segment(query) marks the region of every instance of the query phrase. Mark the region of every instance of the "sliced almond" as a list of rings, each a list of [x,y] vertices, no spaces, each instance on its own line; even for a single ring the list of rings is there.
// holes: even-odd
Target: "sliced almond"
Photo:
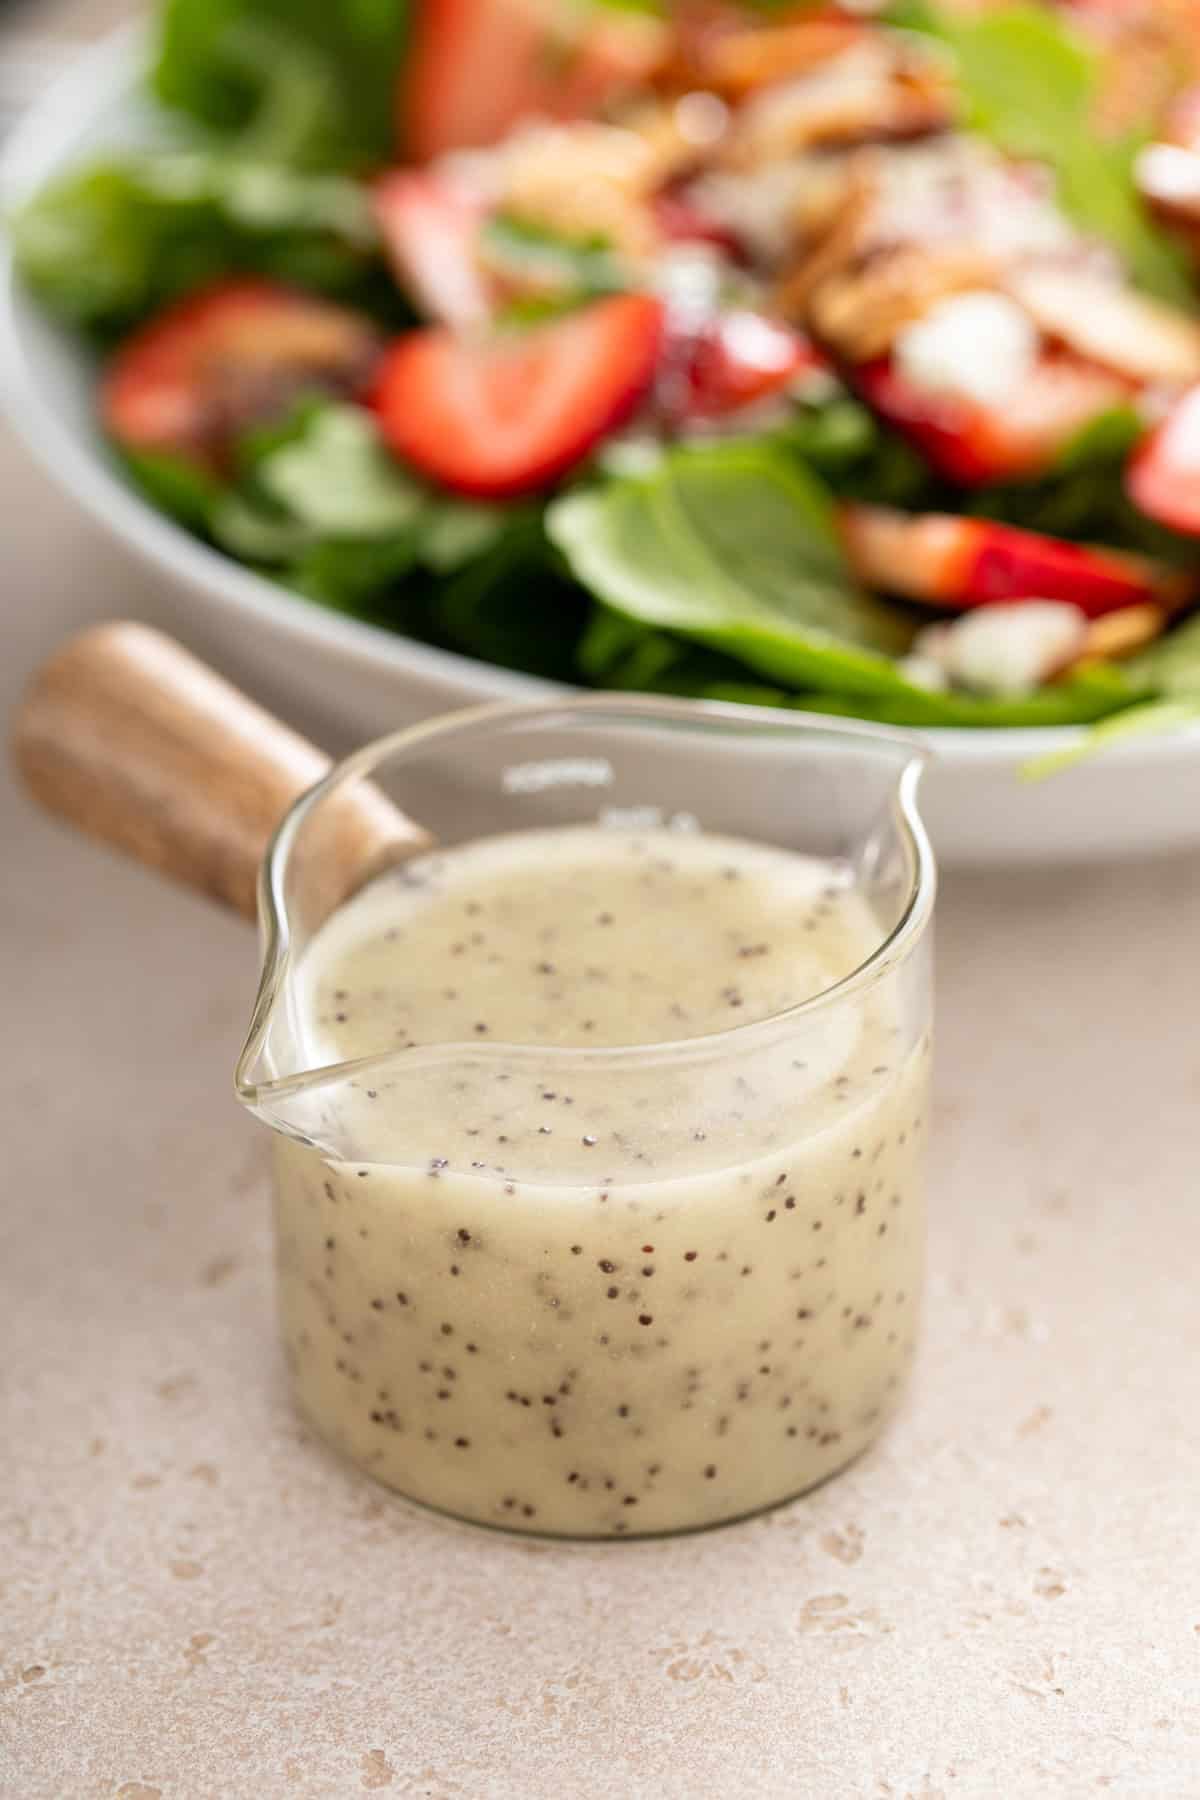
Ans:
[[[1200,323],[1179,311],[1115,281],[1085,270],[1034,264],[1011,269],[1006,280],[1010,292],[1028,311],[1043,331],[1086,358],[1136,380],[1184,385],[1200,379]]]
[[[1101,661],[1119,660],[1134,654],[1158,638],[1167,626],[1170,616],[1165,608],[1154,603],[1148,602],[1113,611],[1089,621],[1080,651],[1062,673],[1068,675]]]
[[[989,257],[969,247],[900,246],[889,252],[880,252],[852,269],[828,274],[813,287],[809,300],[809,320],[816,334],[840,354],[857,363],[888,353],[898,332],[923,317],[934,304],[950,295],[992,287],[997,279],[996,267]]]
[[[948,72],[940,62],[898,55],[895,43],[880,35],[864,35],[808,72],[761,88],[740,109],[729,147],[730,159],[752,167],[817,148],[828,149],[912,138],[944,129],[952,122],[954,96]]]
[[[806,248],[800,259],[784,271],[774,289],[773,306],[787,317],[804,318],[811,295],[822,281],[851,266],[860,254],[866,237],[875,191],[872,159],[868,154],[850,158],[840,204],[827,212],[823,221],[812,221],[805,237]]]
[[[865,585],[940,608],[954,603],[956,585],[964,559],[971,555],[978,530],[976,522],[945,514],[911,514],[887,507],[849,503],[841,508],[839,520],[844,548],[855,577]]]
[[[736,30],[713,38],[703,69],[705,84],[732,98],[744,96],[759,87],[804,74],[861,40],[865,26],[852,19],[817,18],[781,25]]]
[[[633,255],[644,254],[654,247],[655,235],[647,204],[649,195],[674,171],[675,159],[683,156],[682,148],[660,118],[657,131],[646,125],[640,129],[589,122],[527,124],[500,147],[498,197],[503,210],[571,236],[601,234],[621,250]]]

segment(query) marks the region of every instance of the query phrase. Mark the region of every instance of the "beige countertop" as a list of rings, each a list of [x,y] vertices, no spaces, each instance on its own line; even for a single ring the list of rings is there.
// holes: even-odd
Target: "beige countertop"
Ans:
[[[0,958],[4,1198],[0,1227],[0,1794],[7,1800],[212,1800],[383,1792],[432,1800],[746,1800],[1200,1794],[1200,1216],[1196,1180],[1200,1081],[1200,863],[947,881],[940,906],[938,1079],[927,1331],[909,1401],[880,1446],[811,1498],[750,1523],[675,1542],[578,1547],[509,1540],[435,1520],[346,1470],[305,1434],[290,1410],[273,1331],[263,1136],[236,1111],[229,1080],[256,973],[252,933],[42,822],[7,785],[0,800]],[[133,574],[4,439],[0,446],[6,571],[0,702],[6,709],[30,664],[81,619],[154,609],[153,582]]]

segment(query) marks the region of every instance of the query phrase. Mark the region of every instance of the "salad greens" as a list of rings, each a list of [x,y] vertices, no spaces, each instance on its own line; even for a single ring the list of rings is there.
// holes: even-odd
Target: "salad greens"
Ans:
[[[629,275],[606,239],[598,235],[572,239],[516,215],[500,212],[486,220],[480,239],[480,256],[484,266],[500,277],[515,275],[534,292],[576,303],[591,296],[620,291],[629,285]]]
[[[673,451],[645,476],[621,479],[555,501],[547,514],[549,535],[582,585],[608,605],[643,625],[672,631],[733,655],[749,667],[788,682],[870,694],[902,686],[892,658],[906,649],[912,633],[894,611],[857,590],[840,548],[829,498],[816,476],[769,444],[745,441]]]
[[[1141,553],[1184,567],[1195,564],[1195,546],[1139,512],[1126,493],[1121,476],[1131,451],[1144,434],[1144,425],[1134,410],[1126,406],[1102,415],[1081,431],[1041,477],[981,488],[958,505],[967,513],[1076,542],[1102,544]]]
[[[734,419],[685,401],[693,343],[672,344],[630,432],[598,432],[537,491],[438,487],[406,445],[391,448],[378,394],[335,382],[279,382],[277,409],[213,454],[114,439],[114,455],[155,505],[192,531],[310,601],[489,661],[558,679],[861,716],[901,725],[978,727],[1089,724],[1096,745],[1200,717],[1200,616],[1121,662],[1081,660],[1069,676],[999,696],[930,680],[921,632],[938,613],[869,591],[850,566],[850,507],[998,521],[1064,544],[1131,552],[1163,571],[1197,569],[1196,543],[1140,512],[1124,489],[1124,467],[1147,429],[1141,391],[1115,384],[1113,403],[1030,475],[994,475],[970,488],[868,390],[855,359],[796,312],[783,329],[809,333],[825,357]],[[50,314],[106,351],[175,300],[242,274],[339,300],[385,333],[411,328],[417,312],[396,273],[415,247],[389,220],[367,180],[400,154],[397,100],[417,0],[162,0],[152,90],[175,120],[162,146],[115,156],[55,180],[12,221],[20,274]],[[1059,211],[1088,237],[1104,240],[1141,291],[1194,315],[1197,293],[1181,251],[1139,201],[1133,164],[1150,128],[1105,137],[1096,127],[1102,58],[1052,1],[1018,0],[974,12],[928,0],[894,0],[885,16],[953,66],[963,123],[1008,156],[1049,166]],[[460,234],[470,228],[469,273],[492,298],[491,324],[508,335],[638,288],[670,293],[662,269],[638,270],[638,237],[552,207],[546,220],[518,200],[489,203],[472,226],[451,210],[415,248],[419,272],[462,253]],[[702,247],[720,265],[707,306],[764,312],[779,270],[722,243],[737,221],[717,218]],[[651,0],[577,0],[614,8],[671,13]],[[681,204],[675,174],[654,200]],[[935,146],[955,125],[944,115],[929,130]],[[412,280],[418,306],[438,283]]]
[[[160,99],[216,132],[240,135],[243,149],[261,159],[332,168],[355,167],[388,161],[394,144],[396,70],[400,62],[408,20],[408,0],[164,0],[154,87]]]
[[[655,632],[604,608],[598,610],[580,647],[580,662],[589,678],[598,685],[622,690],[690,695],[710,699],[867,718],[877,722],[910,727],[1034,727],[1090,724],[1128,706],[1142,712],[1149,683],[1131,680],[1121,669],[1102,665],[1032,693],[1003,696],[934,691],[905,679],[898,668],[889,687],[868,693],[814,686],[797,691],[748,680],[738,663],[663,632]]]
[[[237,273],[261,275],[364,305],[384,318],[402,322],[408,311],[384,273],[369,201],[361,186],[341,176],[305,173],[221,150],[169,150],[88,167],[50,184],[12,221],[14,248],[25,282],[60,320],[105,338],[114,337],[163,305],[219,277]]]
[[[496,662],[565,680],[578,678],[577,652],[589,607],[545,536],[540,507],[502,507],[446,497],[403,470],[385,452],[370,414],[358,407],[314,400],[302,402],[279,428],[247,433],[239,443],[234,469],[224,482],[200,475],[176,458],[129,458],[129,469],[165,509],[232,555],[278,578],[302,598]]]
[[[426,503],[420,487],[386,454],[368,416],[360,408],[335,406],[313,412],[300,436],[282,444],[260,460],[257,471],[259,484],[274,502],[316,532],[351,539],[371,539],[413,529]]]
[[[1099,85],[1098,58],[1056,14],[1027,0],[974,16],[937,8],[925,0],[902,0],[889,11],[897,22],[941,40],[953,56],[969,124],[1010,155],[1042,161],[1055,171],[1060,206],[1080,227],[1117,247],[1141,288],[1176,305],[1194,309],[1197,298],[1181,254],[1149,221],[1133,187],[1133,163],[1146,135],[1132,132],[1114,140],[1099,135],[1095,122]]]

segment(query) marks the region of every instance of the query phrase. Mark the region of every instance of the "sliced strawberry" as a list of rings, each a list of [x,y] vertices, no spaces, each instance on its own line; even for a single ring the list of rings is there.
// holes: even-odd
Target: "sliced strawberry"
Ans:
[[[944,514],[908,515],[885,508],[852,505],[843,508],[842,527],[848,558],[862,582],[892,593],[955,610],[990,604],[1048,600],[1071,603],[1090,618],[1151,601],[1171,608],[1185,602],[1194,586],[1190,579],[1148,557],[1083,546],[987,520]]]
[[[570,118],[592,114],[617,94],[635,89],[649,76],[664,51],[663,25],[648,14],[583,5],[564,7],[556,0],[424,0],[414,11],[413,39],[402,76],[397,119],[401,141],[416,160],[425,161],[452,149],[493,144],[524,116]]]
[[[462,191],[446,176],[429,171],[398,169],[379,177],[372,191],[374,210],[392,266],[401,286],[424,315],[451,325],[470,325],[489,316],[489,297],[476,255],[480,230],[486,210],[482,202]]]
[[[1126,472],[1126,487],[1136,506],[1147,516],[1183,534],[1200,536],[1200,385],[1184,395],[1137,449]]]
[[[1200,83],[1185,88],[1174,97],[1169,107],[1162,136],[1166,141],[1194,150],[1200,150]]]
[[[940,474],[965,487],[1034,474],[1048,468],[1062,449],[1094,418],[1130,400],[1131,384],[1116,374],[1068,357],[1046,355],[1003,407],[991,408],[942,392],[925,392],[906,380],[887,357],[860,366],[850,377],[865,401],[919,450]]]
[[[212,466],[221,464],[239,432],[283,415],[305,393],[349,395],[364,389],[382,346],[372,325],[354,312],[264,280],[228,280],[203,290],[166,309],[121,345],[108,365],[101,384],[100,411],[110,435],[128,450],[171,452]]]
[[[786,324],[745,308],[722,313],[671,348],[664,410],[677,422],[720,419],[785,390],[799,375],[828,366],[807,337]]]
[[[498,498],[544,489],[582,459],[598,440],[628,417],[654,377],[662,330],[662,304],[654,297],[631,294],[602,299],[546,325],[481,341],[437,327],[402,337],[386,356],[374,394],[384,436],[397,454],[447,487],[465,494]]]

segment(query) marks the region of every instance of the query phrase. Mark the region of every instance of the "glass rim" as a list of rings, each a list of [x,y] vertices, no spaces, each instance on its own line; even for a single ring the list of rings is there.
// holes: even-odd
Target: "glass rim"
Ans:
[[[414,1046],[403,1055],[406,1070],[459,1059],[607,1065],[693,1059],[746,1050],[780,1029],[856,998],[904,962],[920,942],[931,917],[937,886],[936,862],[917,800],[919,783],[932,754],[916,735],[868,722],[777,708],[748,708],[735,703],[604,691],[525,702],[493,702],[440,713],[370,741],[338,761],[292,802],[272,835],[258,875],[258,903],[263,942],[259,984],[249,1027],[234,1073],[237,1097],[252,1108],[267,1097],[294,1093],[394,1062],[399,1052],[391,1050],[258,1081],[250,1079],[250,1070],[264,1050],[269,1022],[290,970],[293,934],[284,884],[298,836],[310,815],[345,782],[368,773],[386,760],[471,731],[606,713],[618,721],[672,722],[701,728],[706,724],[736,726],[746,735],[819,738],[856,742],[898,755],[890,806],[910,859],[908,889],[898,919],[862,961],[832,984],[759,1018],[686,1038],[601,1046],[450,1040]]]

